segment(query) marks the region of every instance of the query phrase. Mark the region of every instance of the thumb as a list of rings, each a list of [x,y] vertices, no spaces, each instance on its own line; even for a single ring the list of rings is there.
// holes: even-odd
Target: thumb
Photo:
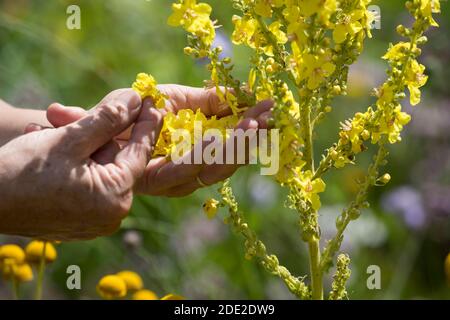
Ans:
[[[149,161],[154,147],[158,139],[163,123],[163,118],[161,113],[156,110],[152,102],[148,99],[143,102],[143,107],[132,131],[128,145],[118,153],[115,163],[122,168],[126,167],[131,173],[132,177],[135,181],[142,176]]]
[[[140,112],[141,108],[141,99],[137,93],[131,89],[119,90],[114,94],[110,94],[108,98],[103,100],[92,112],[75,122],[59,129],[64,131],[64,143],[69,152],[83,158],[88,157],[97,150],[134,123]]]
[[[64,126],[79,120],[84,117],[88,115],[88,112],[82,108],[78,107],[67,106],[57,103],[53,103],[48,107],[46,115],[49,122],[56,128]]]

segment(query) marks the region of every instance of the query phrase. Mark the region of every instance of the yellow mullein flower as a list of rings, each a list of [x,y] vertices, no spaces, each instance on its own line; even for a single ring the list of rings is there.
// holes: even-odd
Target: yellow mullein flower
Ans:
[[[136,292],[132,295],[132,299],[135,300],[158,300],[158,296],[152,291],[144,289]]]
[[[203,209],[205,213],[209,219],[213,219],[216,215],[220,202],[214,199],[208,199],[203,205]]]
[[[386,82],[378,90],[378,98],[376,103],[378,107],[378,108],[382,108],[386,105],[390,104],[393,100],[394,96],[394,90],[393,86]]]
[[[425,85],[429,77],[425,75],[424,76],[425,66],[417,62],[417,60],[410,60],[407,65],[406,69],[405,82],[410,92],[410,103],[414,106],[420,103],[421,97],[421,93],[420,88]]]
[[[97,285],[96,289],[99,295],[104,299],[109,300],[122,298],[126,296],[127,292],[127,287],[126,283],[123,279],[116,275],[107,275],[102,278]]]
[[[210,15],[212,10],[211,6],[205,3],[197,3],[196,0],[181,0],[180,3],[176,3],[172,4],[173,14],[168,19],[168,24],[175,27],[179,26],[183,26],[185,30],[201,38],[207,45],[211,45],[215,37],[215,30],[212,22],[210,19]]]
[[[409,123],[411,119],[410,115],[406,113],[401,111],[401,107],[399,104],[393,111],[392,113],[380,118],[378,123],[379,132],[373,133],[372,138],[372,142],[377,142],[382,134],[388,135],[388,139],[391,144],[401,141],[400,135],[402,130],[405,125]]]
[[[132,87],[141,97],[143,99],[150,97],[157,108],[165,108],[165,101],[167,97],[158,90],[156,81],[152,76],[145,73],[139,73],[136,80],[133,84]]]
[[[258,15],[269,18],[270,16],[271,18],[272,14],[271,0],[255,0],[255,11]]]
[[[403,59],[408,52],[411,46],[411,42],[400,42],[398,43],[390,46],[387,52],[382,58],[382,59],[387,60],[393,62]]]
[[[270,23],[269,30],[274,36],[278,44],[284,44],[288,42],[288,39],[285,32],[282,31],[281,28],[283,25],[280,21],[276,21],[271,24]]]
[[[301,14],[299,6],[292,6],[292,7],[284,9],[283,14],[288,22],[287,31],[289,37],[293,37],[297,45],[305,45],[307,37],[305,32],[307,27],[307,25],[304,20],[305,18]]]
[[[167,295],[160,299],[161,300],[185,300],[185,298],[179,295],[173,294],[167,294]]]
[[[50,263],[56,260],[57,256],[57,252],[55,248],[52,243],[38,240],[33,240],[26,246],[25,251],[26,255],[26,259],[29,263],[36,264],[40,262],[41,258],[44,253],[44,243],[45,245],[45,262]]]
[[[420,0],[420,10],[423,16],[427,18],[432,26],[438,27],[439,26],[437,22],[434,19],[432,14],[435,13],[441,13],[440,2],[439,0]]]
[[[313,174],[310,170],[303,172],[299,172],[295,181],[300,188],[301,189],[300,194],[302,198],[306,200],[310,203],[312,208],[317,211],[321,206],[320,198],[318,194],[325,191],[326,186],[323,180],[319,178],[312,180]]]
[[[141,277],[136,273],[132,271],[126,270],[116,273],[116,277],[117,276],[123,280],[126,284],[127,290],[130,291],[137,291],[142,289],[143,287],[143,282]]]
[[[342,126],[342,130],[340,133],[340,138],[350,142],[352,147],[352,152],[356,154],[362,152],[362,145],[363,141],[368,139],[367,136],[365,140],[362,136],[363,131],[364,131],[366,126],[369,119],[368,116],[370,115],[367,113],[357,113],[354,118],[350,121],[346,121]]]
[[[363,10],[354,10],[349,14],[343,16],[337,24],[333,32],[333,38],[335,42],[339,44],[345,41],[349,35],[352,38],[358,33],[363,30],[363,25],[361,21],[367,13]]]
[[[336,0],[298,0],[298,4],[300,11],[305,17],[309,17],[315,14],[317,14],[319,18],[324,24],[328,24],[330,16],[336,11],[337,5]]]
[[[302,69],[299,73],[299,80],[301,81],[306,79],[308,89],[312,90],[316,89],[323,83],[325,79],[331,76],[334,72],[336,67],[331,61],[331,51],[326,51],[325,53],[319,54],[314,54],[306,53],[302,58],[303,64],[300,65]]]
[[[260,16],[268,18],[272,17],[272,8],[275,8],[280,7],[284,4],[285,0],[255,0],[255,7],[254,7],[256,14],[260,15]]]
[[[234,25],[234,30],[232,36],[232,42],[237,45],[241,44],[245,44],[252,47],[255,45],[251,41],[258,28],[258,23],[256,19],[245,17],[241,17],[234,15],[232,21]]]

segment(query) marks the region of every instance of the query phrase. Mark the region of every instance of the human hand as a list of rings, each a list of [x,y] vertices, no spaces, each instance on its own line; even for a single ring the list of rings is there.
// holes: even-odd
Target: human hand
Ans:
[[[236,164],[176,164],[164,157],[160,157],[151,160],[146,167],[143,175],[137,183],[135,191],[142,194],[175,197],[180,197],[188,195],[206,185],[212,185],[229,177],[242,165]],[[179,85],[161,85],[158,89],[169,97],[162,113],[171,112],[175,113],[181,109],[189,108],[195,110],[199,107],[206,116],[225,116],[231,114],[231,110],[226,105],[221,103],[214,89],[193,88]],[[267,120],[271,117],[271,109],[274,103],[270,101],[264,101],[244,113],[242,121],[236,127],[244,130],[251,129],[267,129]],[[86,111],[77,107],[67,107],[56,104],[50,107],[47,114],[48,120],[56,127],[64,126],[93,111]],[[120,151],[120,145],[126,142],[129,137],[129,129],[119,135],[109,143],[107,148],[103,150],[102,155],[106,160]],[[144,109],[153,103],[147,98],[143,103]]]
[[[137,179],[142,177],[154,144],[157,140],[162,124],[162,116],[156,109],[142,106],[141,100],[135,92],[130,89],[115,91],[100,102],[93,111],[80,117],[69,125],[55,129],[46,129],[38,130],[31,125],[26,129],[29,133],[19,137],[0,148],[0,193],[2,197],[0,204],[0,233],[20,235],[55,240],[71,240],[90,239],[99,236],[111,234],[119,228],[121,221],[127,214],[132,204],[133,188]],[[135,123],[126,145],[113,157],[106,158],[104,153],[110,140]]]

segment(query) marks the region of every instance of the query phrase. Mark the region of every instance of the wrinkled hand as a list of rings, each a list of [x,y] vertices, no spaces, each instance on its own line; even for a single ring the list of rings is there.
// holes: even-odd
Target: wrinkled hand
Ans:
[[[202,181],[206,185],[211,185],[230,177],[242,165],[206,164],[176,164],[162,157],[151,160],[147,165],[143,175],[136,185],[135,191],[142,194],[175,197],[180,197],[188,195],[202,187],[198,180]],[[177,85],[162,85],[158,88],[169,97],[165,109],[161,111],[163,114],[169,111],[175,113],[179,110],[189,108],[195,110],[199,107],[206,116],[225,116],[231,114],[231,110],[226,105],[221,103],[214,89],[206,90],[202,88],[194,88]],[[271,115],[270,110],[274,104],[270,101],[264,101],[246,112],[237,127],[244,130],[267,128],[267,121]],[[70,107],[54,104],[48,109],[47,116],[49,121],[56,127],[62,127],[75,121],[89,113],[96,112],[95,109],[88,111],[78,107]],[[108,143],[97,156],[96,160],[102,163],[110,161],[121,149],[121,145],[129,139],[131,131],[127,130]],[[153,104],[151,100],[147,99],[143,103],[144,110]],[[34,130],[32,125],[29,130]]]
[[[37,237],[52,240],[69,240],[90,239],[99,236],[111,234],[119,228],[121,221],[128,213],[132,204],[133,188],[137,179],[143,176],[154,144],[157,140],[162,124],[162,115],[153,108],[142,108],[141,98],[130,89],[116,91],[109,95],[90,113],[78,114],[77,119],[70,124],[56,129],[44,129],[31,125],[26,129],[29,133],[17,138],[0,148],[0,192],[2,200],[0,204],[0,233]],[[126,145],[112,157],[105,157],[104,150],[113,138],[135,123]]]

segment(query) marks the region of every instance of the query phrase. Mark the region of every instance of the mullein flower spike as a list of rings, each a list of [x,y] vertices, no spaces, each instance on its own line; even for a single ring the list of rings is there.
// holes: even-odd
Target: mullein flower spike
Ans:
[[[246,258],[256,257],[268,272],[280,277],[296,296],[303,299],[323,299],[323,275],[332,266],[341,244],[346,227],[360,216],[362,209],[368,207],[367,196],[370,187],[386,185],[392,177],[388,174],[380,174],[379,168],[385,165],[388,152],[385,145],[400,142],[402,129],[412,118],[402,110],[402,101],[409,92],[411,105],[417,105],[421,98],[421,89],[428,80],[424,66],[417,60],[421,53],[420,47],[426,43],[425,31],[430,27],[438,27],[433,15],[440,12],[440,2],[436,0],[411,0],[406,2],[406,7],[415,20],[411,27],[399,26],[396,31],[406,39],[396,44],[392,44],[382,58],[389,64],[386,81],[373,91],[377,100],[365,111],[361,111],[342,123],[337,142],[328,148],[317,165],[314,160],[314,134],[319,124],[332,109],[330,105],[333,98],[347,94],[347,82],[349,67],[358,59],[364,48],[364,40],[372,37],[371,25],[375,18],[368,8],[372,0],[229,0],[240,13],[231,18],[234,28],[231,39],[234,44],[248,47],[253,51],[246,83],[232,77],[233,65],[230,58],[221,56],[221,47],[212,47],[218,22],[211,20],[212,10],[210,5],[192,0],[180,0],[172,5],[173,13],[167,22],[172,26],[180,26],[188,32],[188,45],[183,52],[195,58],[208,58],[211,77],[206,83],[207,88],[215,88],[222,103],[228,103],[234,115],[223,119],[208,118],[199,112],[181,111],[176,115],[169,113],[155,151],[155,155],[169,155],[174,148],[169,134],[176,128],[191,128],[193,119],[202,121],[205,125],[221,129],[234,126],[239,120],[240,114],[245,108],[265,99],[273,99],[275,103],[271,125],[280,131],[280,168],[275,177],[279,184],[289,189],[287,205],[298,212],[301,238],[308,244],[311,272],[308,286],[302,278],[292,276],[286,268],[280,265],[276,256],[268,254],[266,247],[246,223],[227,179],[219,191],[222,199],[217,202],[210,200],[203,206],[207,215],[212,218],[220,206],[227,206],[230,214],[224,221],[245,238]],[[320,194],[327,190],[323,176],[327,171],[342,168],[357,161],[357,156],[369,148],[372,143],[378,150],[356,197],[336,221],[337,232],[322,251],[319,244],[321,234],[317,213],[321,207]],[[335,299],[347,298],[345,283],[349,276],[348,256],[340,255],[337,259],[337,271],[330,298]],[[163,107],[164,95],[158,91],[153,77],[140,74],[133,88],[144,98],[151,97],[157,106]]]

